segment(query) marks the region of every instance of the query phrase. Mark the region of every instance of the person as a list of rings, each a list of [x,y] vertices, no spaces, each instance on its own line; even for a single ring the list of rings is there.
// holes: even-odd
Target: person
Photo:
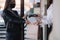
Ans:
[[[35,14],[39,16],[38,17],[34,17],[37,19],[32,18],[33,21],[33,19],[37,21],[34,21],[34,24],[30,19],[29,21],[33,23],[33,25],[37,24],[38,25],[42,25],[40,24],[42,23],[46,24],[47,28],[47,40],[48,40],[48,39],[53,27],[52,28],[53,22],[52,21],[53,17],[52,8],[53,10],[53,6],[52,3],[53,5],[53,0],[48,0],[47,9],[47,16],[44,16],[40,14]],[[40,28],[39,32],[40,30],[39,35],[38,39],[43,40],[43,28],[40,26],[39,30]],[[46,20],[41,22],[41,19],[42,17],[42,20]],[[30,15],[30,13],[27,14]],[[32,16],[32,15],[31,14],[31,16]]]
[[[39,23],[40,19],[42,19],[42,23],[41,21],[39,25],[41,25],[41,23],[45,24],[47,27],[47,40],[49,40],[49,36],[51,32],[53,27],[52,28],[53,24],[53,20],[52,22],[53,16],[53,12],[52,14],[53,8],[53,0],[48,0],[47,3],[48,3],[47,6],[47,16],[44,16],[40,14],[37,15],[42,18],[36,18],[39,19],[36,23]],[[40,27],[41,31],[40,29],[41,38],[39,39],[43,40],[43,29],[44,28]],[[44,20],[44,21],[43,22],[43,20]]]
[[[13,10],[11,10],[15,7],[16,3],[15,5],[15,0],[6,0],[5,7],[3,11],[3,12],[2,16],[5,22],[5,25],[7,29],[6,40],[21,40],[21,30],[23,30],[21,26],[25,26],[23,25],[25,22],[25,20],[19,16],[17,11]]]
[[[43,16],[43,20],[45,19],[45,21],[42,21],[45,25],[46,23],[47,29],[47,40],[49,40],[49,36],[51,32],[53,27],[52,28],[53,24],[53,20],[52,22],[53,17],[53,13],[52,12],[53,8],[53,4],[50,4],[49,8],[47,10],[47,16],[45,16],[47,17]],[[42,29],[42,28],[41,27],[41,29]],[[42,33],[42,35],[43,35],[43,34]],[[42,39],[43,39],[43,38],[42,37]]]

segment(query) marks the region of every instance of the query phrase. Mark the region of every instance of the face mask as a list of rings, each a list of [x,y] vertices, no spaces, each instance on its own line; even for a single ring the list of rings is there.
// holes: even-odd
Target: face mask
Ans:
[[[15,4],[10,4],[10,7],[13,8],[15,7]]]

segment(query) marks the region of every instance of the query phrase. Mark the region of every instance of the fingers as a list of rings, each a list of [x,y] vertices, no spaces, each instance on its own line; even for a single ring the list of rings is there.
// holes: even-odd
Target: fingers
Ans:
[[[26,20],[26,24],[30,24],[30,21]]]
[[[38,22],[34,22],[33,25],[38,25],[39,23]]]
[[[42,23],[43,22],[36,21],[38,22],[34,22],[33,25],[38,25]]]

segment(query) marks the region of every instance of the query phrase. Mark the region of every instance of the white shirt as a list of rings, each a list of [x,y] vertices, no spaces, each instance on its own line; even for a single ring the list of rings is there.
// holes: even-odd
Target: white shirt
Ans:
[[[53,9],[53,5],[51,4],[49,8],[47,10],[47,16],[43,16],[42,21],[43,24],[52,24],[53,16],[53,11],[52,13]]]
[[[47,11],[47,20],[48,24],[51,24],[53,19],[53,11],[52,13],[53,9],[53,5],[51,4]]]

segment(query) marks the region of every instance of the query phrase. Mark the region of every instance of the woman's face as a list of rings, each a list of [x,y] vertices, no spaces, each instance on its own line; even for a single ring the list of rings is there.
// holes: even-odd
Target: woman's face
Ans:
[[[10,4],[11,9],[12,8],[15,8],[15,4]]]
[[[11,0],[10,5],[11,8],[15,8],[15,0]]]

